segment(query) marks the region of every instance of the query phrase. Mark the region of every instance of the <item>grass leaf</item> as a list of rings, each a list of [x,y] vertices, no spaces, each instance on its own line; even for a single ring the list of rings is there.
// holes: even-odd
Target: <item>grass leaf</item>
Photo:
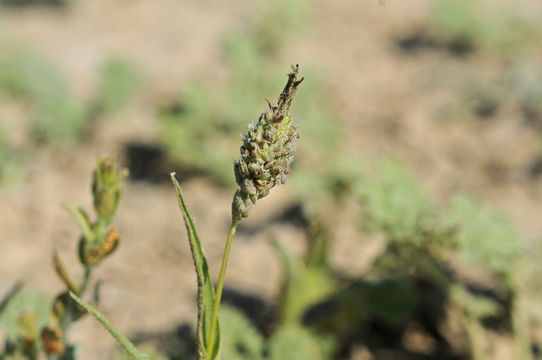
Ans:
[[[212,354],[207,354],[206,350],[209,339],[214,296],[214,290],[207,262],[194,224],[183,196],[181,188],[175,177],[175,173],[171,173],[171,178],[176,190],[178,197],[179,206],[182,212],[187,231],[190,246],[197,276],[198,292],[198,319],[197,326],[198,348],[198,359],[203,359],[207,360],[216,359],[219,351],[220,337],[220,332],[218,324],[216,325],[215,344]]]
[[[142,359],[146,360],[150,358],[145,354],[141,352],[117,329],[114,326],[106,317],[97,310],[90,305],[91,304],[86,303],[76,295],[70,291],[70,295],[72,299],[76,301],[79,305],[93,316],[106,328],[122,347],[132,358],[137,360]]]
[[[90,242],[94,241],[94,236],[88,216],[84,210],[80,208],[70,204],[65,204],[65,208],[71,213],[73,214],[82,232],[85,239]]]

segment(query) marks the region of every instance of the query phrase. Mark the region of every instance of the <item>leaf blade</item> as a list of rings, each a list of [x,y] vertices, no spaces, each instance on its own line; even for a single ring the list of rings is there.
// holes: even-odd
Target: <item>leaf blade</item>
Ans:
[[[74,293],[70,291],[69,293],[72,299],[77,302],[80,306],[98,320],[110,333],[115,339],[129,355],[133,358],[137,360],[148,360],[149,358],[147,355],[141,352],[136,348],[134,344],[129,341],[106,317],[93,307],[89,304],[85,302]]]
[[[207,354],[207,345],[209,340],[209,336],[214,296],[215,298],[213,283],[210,275],[207,261],[195,226],[182,193],[181,187],[175,177],[175,173],[171,173],[171,178],[178,196],[178,201],[186,228],[197,277],[198,291],[198,317],[197,326],[198,348],[198,359],[216,359],[219,353],[220,335],[219,325],[216,326],[215,343],[212,354]]]
[[[75,218],[82,232],[85,239],[89,242],[93,240],[94,236],[90,222],[88,216],[84,210],[79,207],[69,204],[65,204],[64,206]]]

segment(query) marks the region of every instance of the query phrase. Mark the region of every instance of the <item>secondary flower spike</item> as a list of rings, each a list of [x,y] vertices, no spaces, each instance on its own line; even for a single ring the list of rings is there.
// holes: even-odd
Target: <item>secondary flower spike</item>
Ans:
[[[268,194],[271,188],[280,183],[284,183],[294,157],[295,141],[299,136],[293,124],[289,110],[298,87],[304,78],[299,78],[299,65],[292,66],[292,72],[288,74],[288,81],[279,98],[276,106],[269,104],[269,109],[263,112],[257,121],[250,124],[248,133],[243,136],[243,143],[240,149],[240,159],[234,163],[234,170],[236,181],[239,187],[234,196],[232,207],[232,218],[237,221],[249,215],[255,202]]]

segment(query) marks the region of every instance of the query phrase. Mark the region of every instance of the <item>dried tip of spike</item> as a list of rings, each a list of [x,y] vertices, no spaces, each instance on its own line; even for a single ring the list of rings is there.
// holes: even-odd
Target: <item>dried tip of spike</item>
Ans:
[[[279,97],[278,102],[278,108],[279,112],[285,115],[288,115],[289,109],[299,85],[305,78],[298,79],[299,71],[299,66],[297,63],[295,66],[291,65],[292,72],[288,74],[288,79],[287,83]]]
[[[288,76],[292,75],[296,77],[296,79],[299,72],[299,64],[296,64],[294,67],[292,64],[291,69],[292,67],[292,73]],[[304,80],[304,77],[300,78],[302,79],[296,80],[296,86]]]

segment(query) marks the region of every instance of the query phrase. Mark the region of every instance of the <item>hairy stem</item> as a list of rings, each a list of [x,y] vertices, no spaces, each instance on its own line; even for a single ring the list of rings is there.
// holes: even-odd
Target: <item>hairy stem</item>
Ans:
[[[217,284],[215,297],[214,299],[211,320],[209,337],[209,341],[207,345],[207,354],[211,354],[214,347],[215,335],[218,317],[218,313],[220,305],[223,288],[228,260],[230,250],[233,237],[235,233],[238,222],[236,219],[232,219],[232,220],[228,234],[223,255],[221,267]]]

